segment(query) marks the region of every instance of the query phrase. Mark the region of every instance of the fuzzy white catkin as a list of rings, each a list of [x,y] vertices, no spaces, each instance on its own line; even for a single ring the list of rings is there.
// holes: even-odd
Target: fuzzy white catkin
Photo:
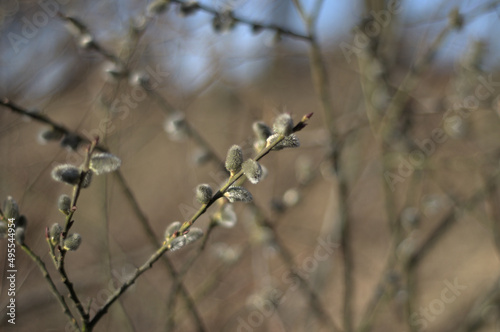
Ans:
[[[58,200],[58,209],[62,211],[64,214],[68,214],[71,208],[71,198],[67,195],[65,194],[61,194]]]
[[[23,227],[17,227],[15,231],[15,237],[17,242],[21,245],[25,244],[24,243],[25,235],[25,228]]]
[[[197,201],[201,204],[205,204],[209,203],[212,197],[213,192],[211,187],[207,184],[201,184],[197,186],[196,191],[196,195]]]
[[[283,113],[278,116],[275,120],[274,124],[273,125],[273,129],[275,133],[285,136],[287,136],[293,133],[293,121],[289,113]]]
[[[300,146],[300,142],[298,138],[295,134],[292,134],[285,137],[277,144],[271,149],[274,150],[281,150],[285,148],[295,148]],[[280,135],[278,134],[274,134],[267,138],[267,144],[268,146],[274,143],[278,140]]]
[[[46,144],[47,142],[60,140],[63,136],[63,133],[53,128],[45,128],[39,133],[38,140],[40,144]]]
[[[247,159],[242,165],[242,168],[245,175],[249,180],[251,183],[256,184],[261,180],[263,173],[262,168],[259,163],[251,159]]]
[[[72,251],[76,251],[79,247],[81,243],[82,239],[80,234],[76,233],[72,234],[71,234],[64,240],[63,245],[64,249],[67,250]]]
[[[233,186],[229,188],[228,188],[224,195],[231,203],[239,201],[242,202],[250,202],[254,199],[253,198],[252,194],[246,189],[242,187],[237,186]]]
[[[3,212],[6,219],[12,218],[17,219],[19,216],[19,208],[17,203],[12,196],[8,196],[5,200],[3,204]]]
[[[85,175],[81,185],[83,187],[81,188],[86,188],[90,186],[92,179],[93,175],[93,171],[92,170],[88,170]]]
[[[201,229],[194,227],[192,227],[189,232],[189,233],[185,235],[186,239],[186,245],[194,242],[202,237],[204,233],[203,232]]]
[[[54,223],[51,227],[49,233],[50,240],[53,245],[55,245],[59,243],[59,239],[62,232],[63,232],[63,228],[58,223]]]
[[[186,245],[186,237],[184,236],[179,236],[172,240],[169,251],[175,251],[180,249]]]
[[[109,153],[94,153],[91,158],[89,168],[97,175],[105,173],[112,172],[118,169],[121,164],[121,160],[117,157]]]
[[[62,182],[67,184],[74,185],[78,184],[78,183],[80,179],[80,171],[78,167],[68,164],[63,164],[55,167],[52,171],[51,175],[53,179],[59,182]]]
[[[181,141],[189,137],[188,126],[185,117],[184,113],[180,111],[176,111],[170,116],[166,120],[164,124],[164,129],[167,134],[171,140],[176,141]]]
[[[222,208],[219,214],[217,219],[215,220],[218,225],[225,228],[232,228],[237,222],[237,216],[234,210],[233,205],[229,204],[225,204]]]
[[[5,238],[7,237],[8,231],[8,227],[7,222],[3,221],[0,220],[0,239]]]
[[[169,238],[171,236],[180,229],[181,225],[182,224],[178,221],[174,221],[166,228],[164,236],[165,238]]]
[[[265,140],[270,136],[272,135],[272,131],[270,127],[265,124],[264,122],[259,121],[253,123],[252,128],[256,136],[259,140]]]
[[[161,14],[168,10],[170,4],[168,0],[159,0],[152,2],[147,8],[147,12],[149,16],[152,16]]]
[[[243,153],[241,148],[237,145],[233,145],[228,151],[225,163],[225,166],[228,171],[232,173],[236,173],[240,171],[243,161]]]
[[[82,140],[79,136],[72,134],[65,134],[63,138],[60,143],[61,146],[71,150],[76,151],[77,150],[79,145],[81,144]]]

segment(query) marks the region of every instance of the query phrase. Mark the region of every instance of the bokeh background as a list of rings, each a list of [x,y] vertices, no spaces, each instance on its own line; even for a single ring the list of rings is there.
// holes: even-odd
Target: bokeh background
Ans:
[[[214,227],[201,249],[202,241],[167,255],[181,279],[191,305],[162,260],[137,280],[95,328],[100,331],[500,331],[500,286],[499,282],[500,222],[498,179],[500,136],[499,1],[298,1],[306,16],[317,13],[310,31],[293,0],[207,0],[189,16],[181,10],[182,1],[173,1],[164,12],[154,13],[153,1],[4,1],[0,4],[0,98],[7,98],[29,112],[40,113],[82,137],[100,136],[102,144],[123,161],[119,174],[100,175],[82,192],[72,230],[83,235],[80,249],[67,255],[67,272],[83,302],[95,309],[155,251],[156,246],[143,222],[147,221],[156,241],[162,241],[164,230],[172,221],[188,219],[198,208],[193,189],[202,182],[218,187],[228,175],[221,165],[231,144],[241,145],[247,158],[253,155],[254,121],[270,123],[281,112],[290,112],[296,122],[306,113],[315,112],[307,127],[298,134],[302,147],[273,152],[261,160],[269,174],[259,185],[244,184],[253,194],[254,204],[234,203],[238,223],[232,228]],[[44,229],[65,218],[57,209],[58,195],[71,193],[71,187],[51,180],[50,171],[60,163],[80,164],[86,144],[74,150],[40,139],[40,133],[51,127],[0,105],[0,199],[13,195],[27,219],[26,243],[43,259],[62,294],[67,294],[49,258]],[[1,251],[0,328],[6,331],[72,331],[36,265],[18,247],[17,254],[16,326],[7,323],[6,249]],[[198,228],[208,230],[213,207],[195,223]],[[314,41],[307,37],[314,30]]]

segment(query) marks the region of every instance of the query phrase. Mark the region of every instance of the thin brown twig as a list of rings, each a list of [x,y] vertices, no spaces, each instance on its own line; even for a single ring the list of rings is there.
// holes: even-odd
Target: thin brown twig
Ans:
[[[352,302],[354,290],[353,277],[353,267],[354,267],[350,236],[350,227],[347,208],[348,204],[348,187],[347,180],[342,167],[341,160],[342,148],[343,144],[340,144],[333,113],[333,106],[330,94],[330,87],[326,65],[321,54],[321,48],[315,37],[315,27],[323,2],[320,0],[316,1],[311,14],[307,14],[305,9],[301,4],[299,0],[293,0],[294,5],[306,27],[309,38],[309,56],[313,83],[321,105],[330,137],[330,141],[333,146],[333,151],[331,155],[332,163],[336,177],[336,189],[338,196],[338,221],[340,225],[340,241],[344,264],[343,280],[344,284],[343,301],[344,310],[343,315],[344,330],[348,332],[352,330]]]
[[[87,152],[83,163],[79,181],[73,188],[73,195],[71,201],[71,209],[66,218],[66,223],[62,233],[61,234],[61,241],[65,240],[71,227],[74,223],[73,218],[76,209],[78,198],[87,174],[89,171],[90,158],[99,140],[96,138],[87,149]],[[65,259],[67,250],[59,245],[58,246],[59,256],[57,260],[56,268],[61,277],[63,283],[69,291],[69,296],[74,303],[82,319],[82,330],[86,331],[89,318],[89,313],[85,310],[73,286],[73,284],[68,277],[65,267]],[[49,243],[50,248],[52,248]]]
[[[150,242],[156,246],[161,244],[157,239],[149,222],[139,205],[133,193],[126,182],[121,172],[115,172],[115,176],[125,195],[137,218],[145,231]],[[167,256],[162,256],[162,260],[169,273],[172,278],[174,283],[178,285],[180,291],[185,300],[190,311],[193,316],[198,331],[205,331],[204,323],[194,301],[180,278],[182,277],[176,271],[172,262]]]
[[[491,212],[491,216],[490,220],[491,224],[493,241],[498,255],[500,256],[500,209],[497,203],[500,199],[499,187],[496,182],[492,182],[488,189],[488,193],[487,198],[490,206]],[[484,179],[485,185],[489,179]]]
[[[35,254],[27,244],[23,244],[21,247],[28,255],[38,266],[43,276],[46,280],[49,286],[50,290],[63,309],[63,313],[67,316],[74,329],[80,331],[80,327],[77,322],[70,310],[65,300],[64,296],[61,295],[57,289],[53,281],[48,272],[44,262],[43,262],[39,256]]]
[[[224,164],[218,156],[214,149],[192,125],[187,121],[185,121],[187,135],[193,139],[207,154],[209,158],[217,163],[219,167],[224,168]],[[141,85],[146,93],[151,97],[157,102],[161,109],[166,115],[170,115],[176,111],[175,107],[164,97],[158,93],[158,92],[146,85]]]
[[[203,4],[198,2],[195,2],[190,4],[192,10],[200,10],[215,16],[226,16],[234,21],[234,22],[244,24],[249,26],[256,31],[265,30],[271,30],[283,35],[307,41],[311,39],[309,36],[296,32],[290,29],[281,27],[274,24],[268,24],[260,22],[250,20],[235,14],[231,11],[222,12],[208,5]],[[182,0],[173,0],[171,1],[181,5],[185,5],[189,2]]]
[[[486,291],[480,296],[478,298],[466,314],[463,316],[463,320],[458,323],[451,331],[462,332],[472,332],[480,330],[484,325],[488,324],[488,319],[489,315],[485,314],[485,312],[492,312],[500,308],[500,277],[497,277]]]
[[[427,50],[415,63],[408,72],[399,86],[395,94],[391,97],[391,101],[387,109],[379,127],[379,136],[383,139],[381,140],[389,143],[397,122],[406,103],[410,97],[410,93],[417,85],[421,76],[434,60],[439,48],[452,31],[462,27],[458,25],[456,20],[450,19],[447,25],[443,28],[432,42]],[[464,18],[458,13],[452,11],[449,16],[456,14],[458,16],[457,21]]]
[[[257,223],[261,226],[272,231],[273,235],[273,242],[280,250],[279,252],[282,259],[289,268],[289,272],[300,281],[301,288],[308,297],[313,312],[331,331],[341,331],[341,330],[330,316],[321,302],[320,298],[316,291],[311,286],[306,279],[296,272],[295,268],[296,264],[292,254],[281,241],[277,234],[278,234],[275,227],[260,211],[258,207],[254,207],[256,214],[257,214],[256,219]]]
[[[406,269],[415,269],[418,265],[434,246],[438,241],[457,221],[456,209],[459,207],[463,209],[470,209],[483,201],[488,194],[495,185],[499,175],[500,175],[499,171],[494,173],[485,184],[485,187],[479,190],[470,197],[462,202],[455,201],[454,203],[455,207],[452,207],[449,212],[445,215],[426,239],[420,246],[409,258],[406,265]]]
[[[178,272],[177,279],[175,279],[173,285],[171,286],[172,290],[167,301],[167,311],[168,313],[165,330],[168,331],[172,330],[174,326],[175,310],[175,300],[178,294],[182,290],[182,286],[180,282],[199,257],[204,250],[210,236],[212,232],[215,228],[216,224],[212,222],[210,223],[202,242],[196,251],[191,257],[183,266],[182,270]]]
[[[428,68],[440,46],[453,29],[460,28],[459,22],[462,17],[457,11],[452,13],[458,21],[450,19],[448,25],[442,30],[431,44],[429,48],[409,71],[394,95],[381,123],[376,124],[379,128],[384,154],[387,152],[391,138],[395,136],[396,124],[407,101],[410,97],[410,93],[416,86],[423,72]],[[407,287],[409,294],[406,303],[406,310],[410,330],[416,328],[410,324],[411,302],[416,280],[414,270],[417,263],[433,245],[446,231],[456,221],[453,209],[442,221],[425,243],[409,260],[408,267],[404,269],[407,280]],[[385,297],[387,290],[387,282],[384,277],[376,287],[374,295],[361,320],[359,331],[368,331],[374,318],[375,312],[381,300]],[[395,208],[390,189],[385,181],[384,185],[389,223],[394,239],[394,248],[400,240],[401,228],[395,215]],[[388,272],[396,266],[394,261],[389,260],[384,271]],[[388,169],[386,164],[384,164],[384,173]],[[383,80],[382,84],[387,84]]]

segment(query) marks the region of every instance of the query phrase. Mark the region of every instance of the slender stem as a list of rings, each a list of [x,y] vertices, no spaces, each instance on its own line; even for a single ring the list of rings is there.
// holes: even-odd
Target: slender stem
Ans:
[[[496,311],[500,305],[500,277],[497,277],[483,294],[477,297],[477,299],[473,305],[465,315],[462,314],[463,320],[459,321],[453,326],[448,326],[451,328],[447,331],[460,332],[471,332],[483,330],[483,326],[491,324],[491,316],[484,313],[484,312]]]
[[[66,251],[62,249],[60,251],[60,256],[58,268],[57,270],[61,276],[62,281],[68,290],[70,299],[73,301],[82,319],[82,330],[86,329],[89,317],[88,313],[83,306],[74,288],[72,283],[68,277],[65,270],[64,259]]]
[[[250,20],[234,14],[233,12],[228,12],[222,13],[218,10],[211,6],[200,3],[196,3],[196,7],[195,8],[215,16],[223,15],[227,16],[236,22],[260,29],[272,30],[284,35],[304,40],[309,40],[309,36],[302,34],[286,28],[280,27],[274,24],[267,24]],[[182,0],[171,0],[171,1],[183,5],[189,2]]]
[[[142,266],[135,270],[132,276],[123,284],[111,295],[103,306],[98,310],[93,318],[89,321],[88,326],[90,331],[95,325],[107,312],[110,307],[130,286],[134,284],[137,278],[152,267],[155,262],[167,251],[169,250],[169,243],[168,243],[157,250]]]
[[[447,37],[455,28],[450,21],[450,24],[443,28],[431,44],[427,51],[423,55],[409,71],[399,86],[390,103],[381,122],[379,130],[379,136],[383,138],[386,142],[389,142],[397,121],[400,117],[402,111],[410,96],[409,94],[417,85],[422,74],[429,66],[434,59],[439,48]]]
[[[46,280],[49,286],[49,288],[63,309],[63,313],[67,316],[74,329],[80,331],[80,327],[79,327],[77,322],[70,310],[66,302],[64,297],[60,294],[55,285],[46,268],[45,264],[38,255],[36,255],[25,243],[21,247],[28,255],[38,266],[43,276]]]
[[[165,331],[171,331],[175,325],[175,308],[176,298],[179,292],[182,292],[183,287],[181,282],[186,274],[203,252],[212,232],[215,229],[216,225],[214,222],[210,223],[202,242],[195,254],[184,264],[182,270],[178,274],[176,279],[174,279],[173,284],[171,288],[172,290],[167,301],[167,313],[168,311],[167,321],[165,325]]]
[[[336,190],[338,194],[338,204],[339,208],[338,221],[340,225],[341,243],[344,265],[344,291],[343,296],[344,312],[343,316],[344,328],[347,332],[352,330],[352,309],[353,287],[353,278],[352,274],[353,266],[353,258],[350,246],[350,230],[347,211],[348,201],[348,187],[347,180],[343,171],[340,158],[343,144],[341,144],[337,133],[333,111],[333,107],[329,91],[330,89],[326,67],[324,60],[322,59],[320,46],[315,37],[315,27],[323,2],[322,0],[317,0],[313,8],[312,13],[308,15],[299,0],[292,0],[300,16],[306,27],[309,38],[309,56],[311,68],[311,74],[316,92],[320,101],[326,123],[326,126],[330,136],[330,141],[334,148],[331,156],[335,174],[337,179],[336,184]],[[330,326],[334,326],[333,322],[329,322]]]
[[[90,158],[96,147],[99,139],[97,137],[90,145],[87,150],[84,162],[83,161],[79,182],[73,188],[73,194],[71,202],[71,208],[70,212],[66,217],[66,223],[63,231],[61,235],[61,241],[63,241],[67,236],[70,229],[74,222],[72,219],[76,209],[76,205],[84,182],[88,172],[89,172]],[[72,283],[68,277],[65,267],[65,259],[67,250],[59,245],[57,248],[59,249],[59,257],[57,261],[56,267],[61,277],[63,283],[69,291],[69,296],[74,303],[82,319],[82,330],[86,331],[89,318],[88,311],[85,310],[76,292]],[[50,248],[53,247],[49,244]]]
[[[331,331],[342,331],[331,318],[320,301],[320,297],[307,280],[302,277],[298,272],[297,274],[294,266],[296,266],[292,253],[287,248],[281,241],[276,232],[274,225],[261,214],[257,220],[257,221],[261,226],[273,231],[274,236],[273,240],[275,244],[280,250],[279,252],[282,259],[290,268],[289,272],[293,274],[294,278],[297,278],[300,282],[301,288],[308,297],[312,311],[320,320],[326,324]]]
[[[114,172],[118,182],[121,186],[125,196],[146,233],[149,240],[153,245],[158,246],[160,245],[147,218],[141,209],[139,205],[121,172]],[[186,288],[181,279],[183,277],[177,273],[171,260],[166,256],[162,256],[162,261],[166,267],[175,284],[177,284],[181,293],[185,299],[186,303],[192,314],[198,331],[205,331],[204,323],[193,299]]]
[[[493,242],[495,246],[498,255],[500,255],[500,209],[497,203],[500,197],[498,183],[493,181],[492,182],[487,191],[487,200],[489,203],[491,210],[491,215],[490,219],[492,231]],[[485,179],[485,185],[489,180],[490,179]]]
[[[42,123],[49,125],[56,130],[61,133],[65,135],[73,135],[77,137],[79,141],[89,144],[92,142],[89,139],[70,130],[66,127],[57,123],[45,115],[40,113],[32,112],[24,108],[19,106],[7,98],[2,98],[0,101],[0,105],[4,106],[8,108],[15,113],[23,115]],[[96,145],[96,149],[103,152],[108,152],[107,148],[101,145]]]

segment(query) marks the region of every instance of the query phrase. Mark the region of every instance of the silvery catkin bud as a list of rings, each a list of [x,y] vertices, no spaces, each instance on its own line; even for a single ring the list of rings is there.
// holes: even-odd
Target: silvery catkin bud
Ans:
[[[49,231],[49,237],[50,241],[54,246],[58,244],[59,244],[59,242],[60,236],[63,231],[63,228],[58,223],[54,223],[51,227]]]
[[[238,201],[245,202],[250,202],[254,199],[253,198],[252,194],[246,189],[242,187],[237,186],[233,186],[229,188],[228,188],[224,195],[231,203]]]
[[[19,216],[19,208],[17,203],[12,196],[7,196],[3,203],[3,210],[4,216],[8,219],[12,218],[17,219]]]
[[[187,122],[184,113],[180,111],[176,111],[170,116],[166,120],[164,124],[164,129],[167,133],[171,140],[180,141],[186,139],[189,135],[189,130]]]
[[[172,241],[170,244],[169,252],[170,251],[175,251],[180,249],[186,245],[186,237],[184,236],[179,236],[172,240]]]
[[[252,128],[256,136],[259,140],[265,140],[270,136],[272,135],[272,131],[270,127],[265,124],[264,122],[259,121],[253,123]]]
[[[105,173],[112,172],[118,169],[121,164],[121,160],[117,157],[109,153],[96,153],[91,156],[90,164],[89,166],[91,170],[93,170],[96,175],[99,175]]]
[[[285,137],[277,144],[271,149],[274,150],[281,150],[285,148],[293,148],[298,147],[300,146],[300,142],[298,138],[295,134],[291,134],[291,135]],[[269,146],[274,143],[279,139],[280,135],[278,134],[272,134],[267,140],[267,146]]]
[[[205,204],[209,203],[212,197],[213,192],[211,187],[207,184],[201,184],[197,186],[196,191],[196,197],[199,203],[201,204]]]
[[[71,234],[64,240],[63,244],[63,248],[66,250],[73,251],[77,250],[81,243],[82,237],[81,239],[81,235],[74,233],[75,234]]]
[[[198,2],[193,0],[193,1],[182,2],[179,11],[180,9],[180,13],[184,16],[187,16],[193,14],[200,8]]]
[[[278,116],[275,120],[274,124],[273,125],[273,129],[275,133],[285,136],[287,136],[293,133],[293,121],[289,113],[283,113]]]
[[[71,149],[71,150],[75,151],[77,150],[79,145],[82,143],[82,139],[78,136],[73,134],[65,134],[63,138],[60,143],[61,146],[67,148]]]
[[[18,244],[22,245],[24,244],[25,234],[25,228],[23,227],[17,227],[15,233],[15,237]]]
[[[2,238],[6,238],[8,233],[8,227],[7,222],[0,220],[0,239]]]
[[[59,196],[58,203],[58,208],[60,211],[66,215],[67,215],[70,213],[71,207],[71,198],[67,195],[63,194]]]
[[[86,188],[90,186],[92,180],[93,172],[92,170],[88,170],[85,175],[81,185],[82,188]]]
[[[227,228],[233,228],[237,221],[237,216],[234,210],[233,205],[229,204],[224,204],[224,205],[216,215],[214,220],[216,224],[222,227]]]
[[[254,143],[253,145],[256,152],[259,153],[266,145],[266,141],[268,137],[272,135],[272,131],[271,128],[264,123],[265,122],[254,122],[252,126],[252,128],[257,138]]]
[[[186,245],[194,242],[202,237],[204,233],[203,232],[201,229],[194,227],[192,227],[189,231],[189,233],[185,235],[186,239]]]
[[[53,169],[51,174],[53,179],[57,181],[66,183],[67,184],[74,185],[78,184],[78,183],[80,179],[80,169],[75,166],[68,164],[63,164],[57,166]]]
[[[241,169],[241,168],[243,161],[243,153],[241,148],[237,145],[233,145],[228,151],[226,159],[225,164],[226,169],[232,174],[238,173]]]
[[[21,228],[26,228],[27,224],[27,219],[24,215],[20,215],[15,221],[15,226],[16,228],[23,227]]]
[[[192,155],[192,160],[195,165],[202,165],[209,161],[212,157],[210,153],[210,152],[205,149],[201,148],[198,148]]]
[[[38,140],[41,144],[45,144],[50,141],[54,141],[59,140],[63,137],[63,133],[55,128],[51,128],[47,129],[46,128],[41,131],[39,135]]]
[[[248,159],[242,164],[242,168],[244,173],[251,183],[256,184],[259,182],[262,177],[263,172],[261,167],[259,163],[251,159]]]
[[[181,225],[182,224],[178,221],[174,221],[166,228],[165,233],[164,235],[165,239],[170,237],[180,229]]]
[[[170,3],[170,1],[168,0],[157,0],[149,5],[147,8],[147,11],[150,16],[161,14],[167,10],[168,10]]]

